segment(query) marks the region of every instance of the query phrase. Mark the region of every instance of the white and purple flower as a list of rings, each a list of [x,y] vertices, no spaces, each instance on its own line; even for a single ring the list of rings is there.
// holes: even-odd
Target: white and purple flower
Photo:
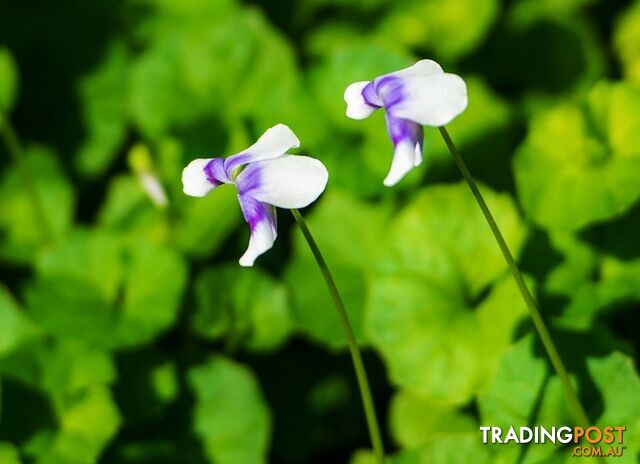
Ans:
[[[387,186],[393,186],[413,168],[422,162],[423,138],[422,126],[441,127],[463,112],[467,105],[467,95],[466,84],[460,76],[444,72],[438,63],[431,60],[421,60],[412,66],[396,72],[377,77],[372,81],[355,82],[346,88],[344,95],[347,106],[346,115],[353,119],[365,119],[377,109],[384,107],[387,129],[395,148],[391,168],[383,183]]]
[[[275,207],[291,209],[303,208],[316,200],[326,187],[328,176],[326,168],[319,160],[304,156],[287,155],[287,150],[299,147],[301,143],[290,128],[282,124],[278,124],[265,132],[256,143],[244,151],[226,158],[195,159],[183,170],[182,179],[184,192],[189,196],[202,197],[221,184],[232,184],[236,187],[241,208],[245,219],[249,225],[251,234],[248,248],[238,262],[243,266],[252,266],[256,258],[271,248],[277,236],[277,228]]]

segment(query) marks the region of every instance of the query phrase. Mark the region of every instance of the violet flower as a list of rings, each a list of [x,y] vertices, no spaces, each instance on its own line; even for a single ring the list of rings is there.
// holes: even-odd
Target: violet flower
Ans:
[[[304,156],[287,155],[287,150],[299,147],[301,143],[290,128],[282,124],[278,124],[265,132],[254,145],[239,153],[225,158],[195,159],[183,170],[182,179],[184,192],[189,196],[202,197],[221,184],[232,184],[236,187],[241,208],[245,219],[249,225],[251,234],[248,248],[238,262],[243,266],[252,266],[256,258],[271,248],[277,236],[277,228],[275,207],[291,209],[303,208],[316,200],[326,187],[328,176],[326,168],[319,160]]]
[[[467,105],[467,94],[466,85],[462,78],[454,74],[444,73],[439,64],[431,60],[421,60],[412,66],[396,72],[377,77],[372,81],[355,82],[346,88],[344,98],[347,105],[346,115],[353,119],[365,119],[379,108],[384,108],[388,133],[394,145],[394,153],[391,168],[384,182],[384,186],[393,186],[413,168],[422,163],[423,137],[422,125],[437,127],[443,126],[463,112]]]

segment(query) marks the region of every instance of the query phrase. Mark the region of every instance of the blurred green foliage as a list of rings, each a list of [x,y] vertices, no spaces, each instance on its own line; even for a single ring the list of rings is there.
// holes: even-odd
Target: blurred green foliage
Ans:
[[[331,171],[328,191],[305,215],[335,275],[365,357],[392,464],[527,463],[583,462],[563,446],[483,446],[478,426],[563,425],[572,423],[562,389],[542,350],[522,302],[487,227],[435,129],[425,129],[425,162],[392,190],[381,186],[393,152],[380,113],[363,122],[346,119],[342,94],[346,85],[406,66],[420,58],[432,58],[467,79],[470,105],[448,128],[476,177],[538,300],[594,425],[626,425],[625,456],[606,462],[635,463],[640,460],[640,96],[640,1],[627,0],[282,0],[116,0],[41,2],[30,0],[0,5],[0,133],[17,133],[21,154],[0,146],[0,464],[170,463],[219,464],[374,462],[341,327],[312,256],[290,218],[281,211],[277,245],[250,270],[236,265],[249,237],[232,187],[221,187],[204,199],[187,198],[181,191],[181,170],[191,158],[237,153],[277,121],[289,124],[302,140],[301,152],[321,159]],[[158,178],[169,201],[167,208],[155,206],[141,183],[145,174]]]

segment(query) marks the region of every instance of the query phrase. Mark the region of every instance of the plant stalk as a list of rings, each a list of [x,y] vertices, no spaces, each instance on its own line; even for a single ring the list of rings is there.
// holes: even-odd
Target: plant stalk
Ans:
[[[444,127],[439,127],[440,132],[448,148],[477,202],[496,240],[511,273],[525,302],[536,329],[551,362],[562,384],[567,399],[570,405],[575,418],[580,424],[586,427],[589,423],[589,419],[570,381],[569,375],[543,319],[506,242],[476,183],[449,135]]]
[[[371,393],[360,351],[345,309],[343,302],[329,268],[301,214],[297,209],[291,209],[292,213],[301,231],[311,250],[323,276],[330,293],[346,336],[360,391],[371,441],[378,464],[384,464],[384,449],[377,418]]]

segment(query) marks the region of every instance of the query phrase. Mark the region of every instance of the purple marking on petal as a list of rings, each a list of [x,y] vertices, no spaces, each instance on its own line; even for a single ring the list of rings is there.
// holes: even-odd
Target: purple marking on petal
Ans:
[[[370,106],[375,108],[379,108],[383,106],[383,102],[378,95],[375,89],[373,82],[369,82],[362,90],[362,96],[365,103]]]
[[[261,166],[260,161],[256,163],[250,164],[245,167],[236,180],[236,187],[240,195],[249,195],[260,186],[261,178]]]
[[[407,140],[411,143],[412,146],[417,146],[421,151],[422,149],[424,137],[422,126],[414,122],[392,116],[387,112],[385,115],[388,133],[395,147],[401,142]]]
[[[389,109],[395,105],[403,101],[404,97],[404,86],[401,78],[393,75],[387,75],[377,78],[374,82],[374,87],[377,94],[384,104],[385,109]]]
[[[259,223],[263,221],[268,221],[271,228],[275,235],[277,232],[277,226],[275,212],[275,208],[271,205],[261,202],[246,194],[239,194],[238,197],[243,215],[252,232],[256,228]]]
[[[221,185],[223,183],[227,183],[231,182],[229,178],[226,174],[224,168],[224,159],[220,158],[214,158],[205,165],[204,170],[206,176],[208,181],[217,186]]]
[[[224,166],[225,172],[228,178],[231,179],[233,170],[242,164],[246,164],[250,162],[252,158],[251,154],[247,152],[243,152],[229,157],[224,160]]]

